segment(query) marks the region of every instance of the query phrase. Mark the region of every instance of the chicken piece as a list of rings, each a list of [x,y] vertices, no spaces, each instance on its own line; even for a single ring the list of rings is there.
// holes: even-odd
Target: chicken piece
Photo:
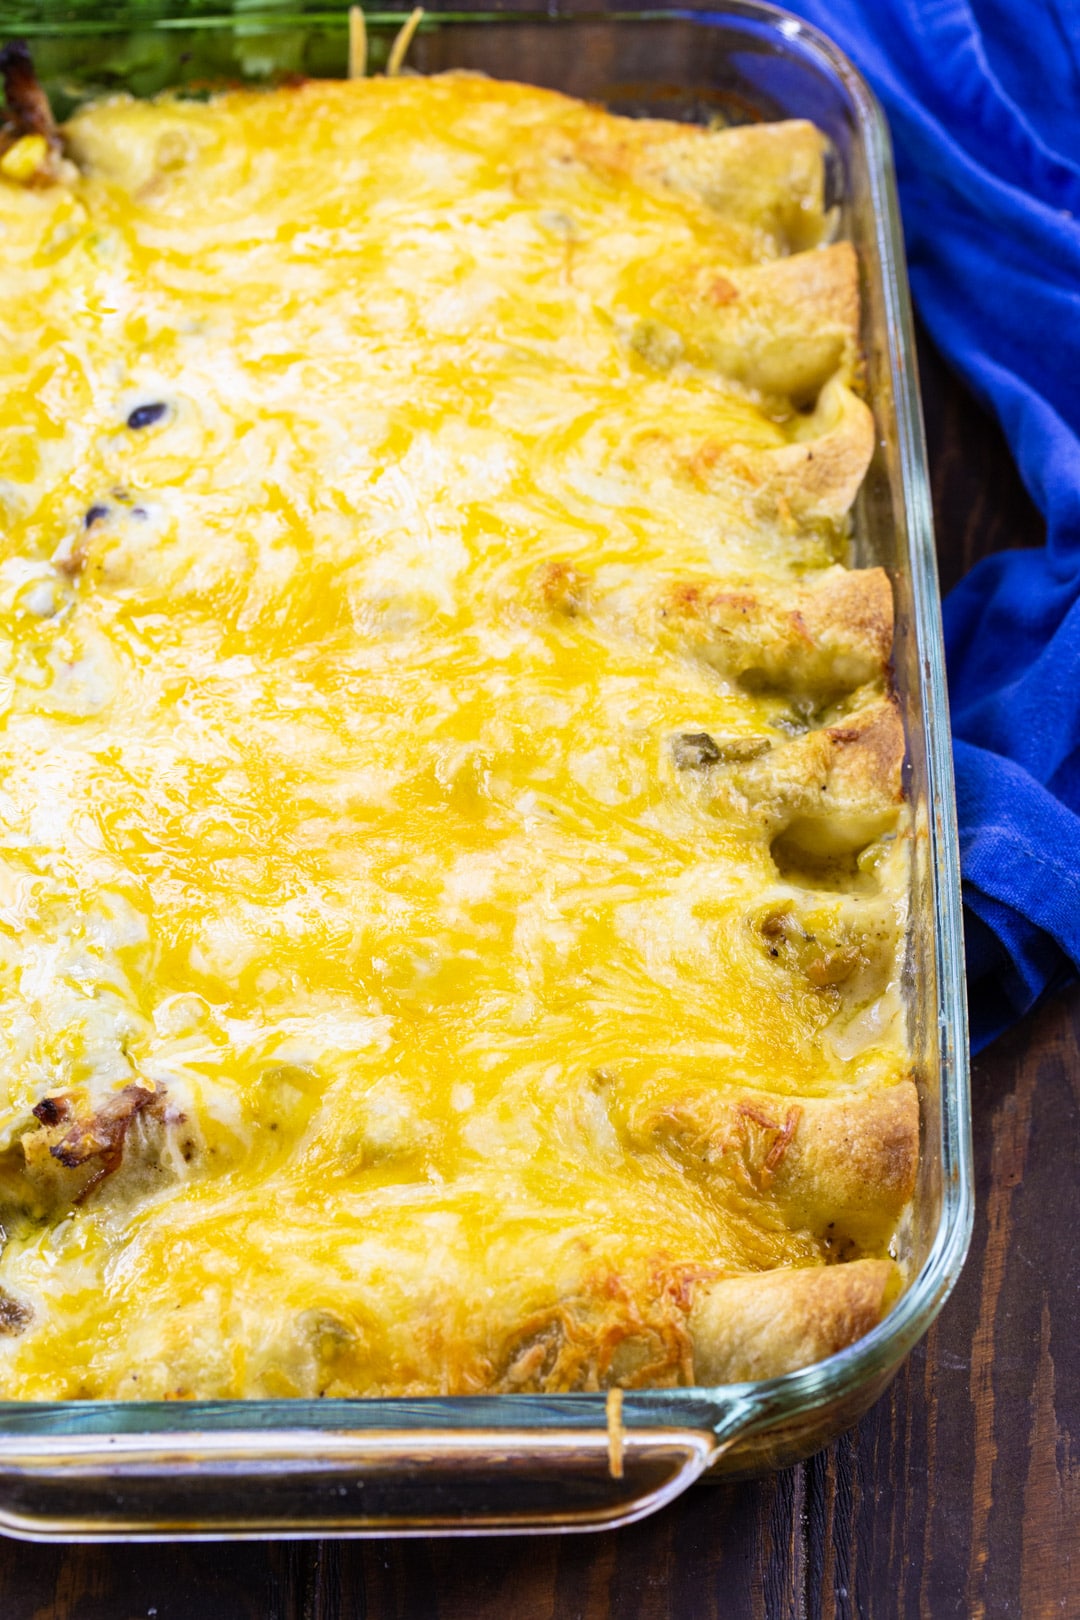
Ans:
[[[45,1097],[32,1111],[39,1128],[25,1131],[0,1158],[0,1205],[6,1222],[23,1218],[38,1220],[55,1219],[60,1213],[84,1202],[101,1183],[120,1169],[129,1132],[135,1119],[152,1107],[159,1112],[164,1099],[163,1089],[150,1083],[133,1082],[92,1108],[85,1099],[66,1094]]]

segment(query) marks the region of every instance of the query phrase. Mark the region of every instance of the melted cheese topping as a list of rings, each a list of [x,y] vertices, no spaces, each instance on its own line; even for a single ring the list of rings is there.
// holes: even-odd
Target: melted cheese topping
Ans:
[[[79,176],[48,188],[0,180],[0,703],[0,1100],[3,1393],[23,1397],[388,1393],[497,1387],[509,1336],[582,1291],[679,1316],[672,1279],[823,1263],[829,1240],[742,1180],[722,1185],[634,1132],[641,1110],[694,1085],[803,1098],[849,1096],[899,1077],[905,1064],[895,969],[906,882],[901,838],[878,839],[843,871],[785,872],[760,821],[724,811],[699,760],[678,764],[672,738],[784,741],[820,721],[781,687],[732,679],[649,627],[651,606],[679,578],[805,582],[843,556],[843,520],[825,511],[793,518],[790,487],[762,469],[827,427],[797,395],[717,369],[656,280],[664,257],[752,276],[823,229],[810,198],[803,242],[791,240],[751,171],[727,214],[692,192],[591,161],[586,143],[618,121],[541,91],[451,76],[229,93],[207,103],[111,101],[80,114],[67,133]],[[842,982],[761,941],[761,916],[803,904],[826,932],[850,925],[885,942]],[[127,1095],[137,1102],[79,1153],[47,1153],[71,1126]]]

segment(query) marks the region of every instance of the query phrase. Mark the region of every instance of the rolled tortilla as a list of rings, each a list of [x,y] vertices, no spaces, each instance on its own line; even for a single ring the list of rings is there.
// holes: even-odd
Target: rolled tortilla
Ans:
[[[620,290],[639,310],[643,303],[667,333],[675,333],[682,359],[765,393],[783,396],[800,404],[812,403],[829,378],[839,375],[848,384],[856,378],[859,362],[858,260],[850,243],[839,244],[798,254],[759,266],[741,267],[718,266],[715,260],[687,257],[637,263],[623,276]]]
[[[635,468],[655,471],[731,501],[736,496],[752,502],[756,522],[771,518],[791,528],[840,524],[850,509],[870,463],[875,445],[874,420],[868,407],[837,374],[824,385],[813,412],[798,420],[791,442],[765,447],[742,442],[721,431],[708,435],[668,432],[659,427],[635,448]]]
[[[903,797],[901,775],[905,749],[903,726],[895,700],[888,696],[876,699],[835,722],[782,745],[736,769],[715,773],[708,786],[716,809],[734,817],[747,812],[773,839],[783,832],[790,846],[801,849],[810,857],[824,859],[845,856],[862,849],[896,824]]]
[[[643,617],[664,642],[685,650],[730,678],[750,677],[791,692],[810,691],[819,696],[849,691],[885,676],[892,646],[893,604],[891,585],[883,568],[851,570],[838,566],[825,570],[809,583],[789,586],[757,581],[746,584],[679,580],[646,606]]]
[[[839,522],[850,510],[872,459],[875,442],[874,418],[869,408],[838,375],[823,386],[814,411],[800,422],[795,442],[770,450],[749,450],[744,454],[747,467],[767,491],[774,494],[781,509],[804,522],[823,521]]]
[[[588,1391],[617,1386],[632,1388],[696,1384],[706,1385],[774,1377],[815,1362],[856,1341],[878,1323],[899,1277],[890,1260],[861,1260],[841,1265],[792,1268],[718,1278],[699,1277],[659,1298],[630,1297],[623,1290],[616,1300],[595,1286],[536,1314],[505,1341],[492,1389],[534,1392]]]
[[[799,120],[715,130],[663,120],[621,118],[599,113],[585,123],[575,143],[576,156],[597,171],[641,185],[692,196],[727,219],[755,226],[774,236],[778,251],[792,253],[818,245],[824,232],[824,170],[825,138],[813,124]]]
[[[776,1271],[727,1279],[698,1288],[688,1320],[692,1338],[695,1383],[707,1385],[772,1378],[819,1361],[856,1342],[880,1322],[898,1273],[893,1261],[868,1259],[841,1265]]]
[[[787,1225],[806,1228],[835,1255],[881,1253],[914,1191],[919,1152],[919,1109],[916,1086],[909,1080],[876,1092],[834,1099],[795,1099],[750,1092],[693,1091],[665,1099],[642,1099],[632,1110],[626,1132],[637,1149],[667,1149],[695,1167],[707,1185],[736,1190],[753,1202],[774,1207]]]

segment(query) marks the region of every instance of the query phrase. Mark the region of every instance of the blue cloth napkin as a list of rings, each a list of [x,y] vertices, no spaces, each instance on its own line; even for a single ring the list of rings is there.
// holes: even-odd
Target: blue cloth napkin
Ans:
[[[893,134],[913,293],[921,316],[941,351],[1001,422],[1029,492],[1048,521],[1046,548],[1002,553],[981,561],[946,600],[944,611],[957,779],[973,1048],[982,1046],[1080,968],[1080,3],[1076,0],[786,0],[787,8],[831,36],[865,73],[887,111]]]

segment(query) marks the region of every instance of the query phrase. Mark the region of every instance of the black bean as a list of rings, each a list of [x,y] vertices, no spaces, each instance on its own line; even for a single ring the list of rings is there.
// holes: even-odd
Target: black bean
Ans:
[[[109,509],[106,505],[96,504],[88,509],[84,517],[84,527],[88,529],[98,522],[103,520],[109,516]]]
[[[32,1110],[33,1115],[45,1126],[52,1126],[66,1119],[70,1113],[70,1105],[64,1097],[50,1097],[46,1096]]]
[[[127,417],[127,426],[133,430],[140,430],[150,426],[162,419],[167,412],[167,405],[163,402],[156,402],[135,407]]]
[[[147,510],[141,506],[134,506],[131,511],[131,515],[134,519],[145,520],[148,516]]]
[[[33,1309],[29,1304],[13,1296],[5,1289],[0,1288],[0,1336],[14,1336],[20,1334],[33,1319]]]

